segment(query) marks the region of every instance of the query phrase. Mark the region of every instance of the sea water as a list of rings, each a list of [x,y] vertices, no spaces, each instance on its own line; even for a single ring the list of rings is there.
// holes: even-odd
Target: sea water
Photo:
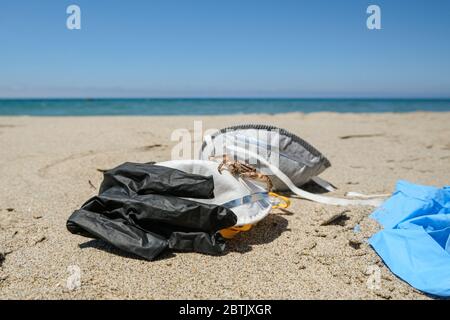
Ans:
[[[302,112],[306,113],[317,112],[343,112],[366,113],[395,112],[430,111],[439,112],[450,111],[450,99],[320,99],[208,99],[204,98],[174,99],[151,98],[153,99],[0,99],[0,115],[62,116],[118,115],[208,115],[229,114],[262,113],[270,114],[292,112]]]

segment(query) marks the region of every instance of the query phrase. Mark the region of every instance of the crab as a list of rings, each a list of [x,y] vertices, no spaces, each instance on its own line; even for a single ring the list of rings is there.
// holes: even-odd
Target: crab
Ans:
[[[235,175],[239,175],[240,177],[258,180],[266,183],[268,191],[271,192],[273,187],[272,181],[268,176],[261,173],[257,172],[256,168],[244,163],[238,161],[234,161],[230,159],[227,155],[223,155],[223,159],[221,163],[220,163],[218,167],[218,171],[221,175],[225,167],[228,169],[231,174]]]

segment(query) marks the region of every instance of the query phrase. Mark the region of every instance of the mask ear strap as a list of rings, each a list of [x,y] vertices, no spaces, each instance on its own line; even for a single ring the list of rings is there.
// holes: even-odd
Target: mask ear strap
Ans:
[[[345,196],[366,199],[379,198],[388,197],[391,195],[389,194],[364,194],[350,191],[345,194]],[[311,180],[321,187],[330,192],[336,191],[338,187],[336,187],[327,181],[317,176],[311,178]]]
[[[352,191],[345,193],[345,196],[363,198],[368,199],[375,198],[379,198],[388,197],[392,195],[390,194],[364,194],[356,192],[350,192]]]
[[[381,205],[384,201],[384,199],[346,199],[331,197],[324,196],[310,193],[299,188],[278,168],[270,163],[263,157],[249,150],[244,149],[236,146],[231,145],[226,148],[232,150],[238,154],[240,153],[252,158],[257,159],[262,164],[271,170],[272,174],[278,177],[283,183],[287,185],[292,192],[305,199],[320,203],[334,205],[348,206],[349,205],[367,205],[377,207]]]
[[[285,197],[273,192],[269,192],[269,194],[270,196],[275,198],[278,200],[276,204],[271,207],[274,209],[280,208],[282,209],[286,209],[290,206],[291,202],[290,202],[289,198]]]

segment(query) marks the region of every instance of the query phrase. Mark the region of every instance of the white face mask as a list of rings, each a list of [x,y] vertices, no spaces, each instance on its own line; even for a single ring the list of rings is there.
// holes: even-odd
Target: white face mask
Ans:
[[[285,191],[289,190],[301,197],[319,203],[344,206],[351,205],[360,205],[379,206],[387,195],[368,195],[352,192],[348,193],[348,196],[366,199],[351,199],[331,197],[310,193],[300,188],[305,182],[312,180],[329,191],[336,191],[335,187],[316,176],[331,165],[329,161],[318,151],[301,138],[285,130],[271,126],[259,125],[242,125],[223,129],[211,136],[206,136],[200,154],[201,159],[226,155],[239,161],[257,165],[257,170],[269,176],[274,185],[275,190]]]
[[[328,159],[321,153],[306,141],[295,135],[283,129],[272,126],[247,124],[225,128],[210,136],[205,136],[200,153],[200,159],[209,159],[210,156],[216,157],[225,154],[231,158],[246,162],[253,160],[250,164],[256,167],[259,172],[270,176],[275,190],[282,191],[288,191],[289,187],[285,182],[280,179],[268,168],[255,159],[251,159],[246,153],[230,149],[232,147],[238,147],[257,154],[267,160],[271,165],[276,167],[286,174],[295,185],[299,187],[317,176],[330,166]]]
[[[175,160],[157,163],[155,164],[176,169],[189,173],[197,174],[207,176],[213,176],[214,182],[214,193],[215,197],[212,199],[191,199],[198,202],[222,205],[232,210],[236,215],[238,219],[236,227],[250,224],[254,224],[268,215],[273,205],[278,204],[277,198],[270,195],[265,188],[265,183],[236,176],[234,176],[226,169],[219,173],[218,169],[219,163],[214,161],[202,160]]]

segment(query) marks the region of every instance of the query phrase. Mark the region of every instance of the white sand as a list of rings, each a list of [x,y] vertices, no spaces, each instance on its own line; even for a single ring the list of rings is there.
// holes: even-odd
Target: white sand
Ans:
[[[110,168],[126,161],[148,162],[167,160],[175,143],[169,140],[171,132],[178,128],[193,129],[193,120],[204,120],[204,128],[219,128],[232,124],[253,122],[278,125],[300,135],[325,154],[334,165],[321,175],[339,187],[338,196],[350,191],[370,193],[391,193],[398,178],[418,183],[441,186],[450,183],[450,113],[368,114],[342,114],[324,113],[307,115],[296,113],[281,115],[251,115],[204,117],[0,117],[0,298],[136,298],[140,299],[181,298],[198,298],[365,299],[370,298],[417,299],[428,298],[391,274],[370,247],[364,242],[378,227],[367,217],[373,209],[366,207],[348,208],[328,206],[294,198],[288,213],[276,210],[251,231],[229,242],[226,254],[216,257],[193,253],[171,253],[152,263],[126,255],[100,241],[70,234],[65,226],[68,216],[98,191],[88,183],[98,187],[103,177],[96,168]],[[81,287],[72,291],[67,288],[68,266],[77,265],[81,271]],[[381,288],[368,287],[370,266],[379,266],[381,271]],[[323,221],[345,209],[350,210],[340,225],[320,226]],[[355,134],[375,134],[375,136],[344,139],[338,137]],[[353,228],[359,222],[362,231],[355,235]]]

